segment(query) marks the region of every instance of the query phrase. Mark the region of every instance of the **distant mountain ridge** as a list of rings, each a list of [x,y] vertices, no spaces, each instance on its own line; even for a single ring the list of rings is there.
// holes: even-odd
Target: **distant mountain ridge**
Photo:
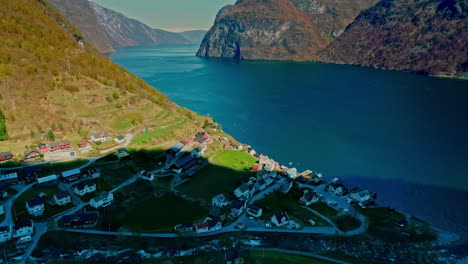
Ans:
[[[188,40],[193,44],[201,44],[207,32],[207,30],[190,30],[188,31],[180,32],[179,34],[186,38]]]
[[[220,10],[213,26],[208,32],[202,43],[197,55],[209,57],[227,57],[245,59],[315,61],[366,66],[389,69],[414,71],[429,74],[451,76],[460,76],[468,70],[468,0],[291,0],[239,0],[233,5],[227,6]]]
[[[166,31],[161,29],[154,29],[139,21],[129,18],[118,12],[103,7],[91,1],[85,0],[49,0],[54,5],[72,22],[82,31],[84,36],[100,51],[104,53],[113,52],[115,48],[131,46],[161,45],[166,44],[188,44],[193,42],[179,33]]]

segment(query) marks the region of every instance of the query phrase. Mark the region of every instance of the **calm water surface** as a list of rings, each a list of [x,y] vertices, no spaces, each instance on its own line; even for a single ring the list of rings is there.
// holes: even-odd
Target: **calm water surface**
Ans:
[[[396,206],[451,230],[467,233],[468,214],[465,207],[468,202],[468,81],[434,78],[407,73],[377,70],[348,66],[307,63],[249,61],[239,62],[221,59],[207,59],[195,57],[197,45],[123,48],[111,55],[111,59],[143,79],[164,93],[176,103],[204,115],[208,113],[223,125],[224,130],[243,142],[250,144],[259,151],[285,164],[292,162],[297,168],[320,171],[330,177],[339,177],[350,183],[362,185],[378,192],[382,202]]]

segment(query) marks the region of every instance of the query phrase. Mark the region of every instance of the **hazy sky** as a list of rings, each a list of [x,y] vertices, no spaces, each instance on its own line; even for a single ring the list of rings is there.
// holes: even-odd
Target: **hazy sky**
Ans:
[[[154,28],[158,28],[175,31],[182,31],[186,29],[209,29],[213,23],[216,15],[220,8],[228,4],[232,4],[236,2],[235,0],[92,0],[97,3],[108,8],[122,13],[131,18],[136,19]]]

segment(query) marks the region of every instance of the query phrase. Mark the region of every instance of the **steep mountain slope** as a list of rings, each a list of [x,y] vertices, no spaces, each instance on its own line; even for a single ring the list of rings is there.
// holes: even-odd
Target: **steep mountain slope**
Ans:
[[[228,57],[251,59],[275,59],[298,60],[310,60],[316,52],[324,48],[352,22],[359,13],[375,4],[378,0],[253,0],[240,0],[234,5],[225,7],[218,14],[214,25],[207,34],[198,53],[199,56]]]
[[[104,53],[108,53],[114,51],[112,47],[107,38],[102,31],[99,25],[96,17],[93,10],[90,5],[88,0],[50,0],[50,2],[60,9],[60,10],[73,24],[77,26],[86,38],[100,51]]]
[[[188,44],[189,42],[187,39],[177,33],[165,31],[160,29],[153,29],[137,20],[131,19],[122,14],[103,7],[93,2],[89,2],[96,15],[99,23],[102,29],[114,48],[129,46],[159,45],[162,44]]]
[[[446,75],[455,76],[467,71],[468,61],[468,0],[383,0],[374,7],[364,12],[348,27],[346,31],[335,40],[326,51],[322,52],[324,61],[401,70],[409,70],[438,75]]]
[[[179,34],[186,38],[186,39],[190,41],[190,43],[196,44],[200,44],[203,40],[207,32],[206,30],[192,30],[188,31],[180,32]]]
[[[141,134],[142,129],[149,132],[140,140],[141,145],[148,144],[152,145],[191,135],[197,130],[201,121],[199,116],[168,101],[167,97],[124,69],[118,66],[91,46],[75,26],[70,23],[55,7],[43,0],[0,0],[0,110],[5,115],[6,127],[11,140],[0,142],[0,151],[24,150],[26,144],[36,144],[49,131],[59,129],[57,137],[72,140],[80,140],[89,137],[90,133],[104,131],[116,134],[132,133],[136,136]]]

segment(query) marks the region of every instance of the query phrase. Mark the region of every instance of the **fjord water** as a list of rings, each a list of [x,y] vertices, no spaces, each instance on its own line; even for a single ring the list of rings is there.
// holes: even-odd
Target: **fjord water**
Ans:
[[[112,54],[111,59],[143,79],[167,95],[173,102],[204,115],[208,113],[222,125],[224,130],[243,142],[250,144],[257,150],[286,165],[290,162],[299,169],[309,169],[321,172],[330,178],[338,177],[351,184],[358,184],[376,191],[383,202],[429,220],[448,229],[466,233],[468,220],[465,205],[468,200],[468,103],[468,81],[429,77],[406,73],[330,64],[256,61],[237,61],[226,59],[209,59],[194,57],[198,45],[180,45],[176,46],[141,47],[123,48]]]

